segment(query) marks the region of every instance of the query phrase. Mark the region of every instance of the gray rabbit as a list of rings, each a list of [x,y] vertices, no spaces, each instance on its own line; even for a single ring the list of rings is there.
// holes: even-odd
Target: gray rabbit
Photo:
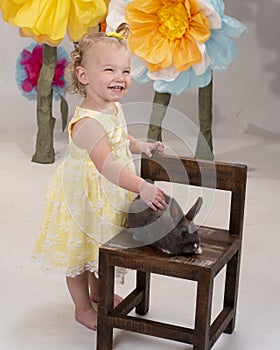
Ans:
[[[173,198],[165,194],[167,206],[164,210],[158,209],[156,212],[151,209],[137,196],[130,206],[128,216],[128,224],[133,232],[133,238],[144,245],[152,245],[169,254],[182,255],[193,253],[198,254],[202,253],[198,231],[198,227],[192,222],[200,209],[203,201],[201,197],[198,198],[196,202],[185,216],[177,201]]]

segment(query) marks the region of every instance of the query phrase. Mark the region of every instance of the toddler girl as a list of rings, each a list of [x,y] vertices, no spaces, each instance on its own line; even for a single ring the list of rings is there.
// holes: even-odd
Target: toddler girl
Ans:
[[[98,302],[98,247],[122,230],[126,222],[126,209],[137,193],[154,210],[166,206],[163,191],[136,175],[131,153],[145,153],[150,157],[152,152],[163,153],[163,146],[161,142],[149,143],[137,140],[127,134],[127,129],[122,110],[119,102],[127,92],[131,84],[130,69],[130,58],[124,35],[128,28],[123,24],[113,33],[100,33],[89,34],[82,38],[71,54],[71,62],[69,68],[73,92],[81,94],[83,98],[81,105],[77,107],[73,118],[69,124],[69,151],[63,162],[58,168],[49,187],[44,217],[34,249],[33,258],[42,261],[44,271],[61,267],[65,270],[67,285],[75,306],[75,320],[93,330],[97,328],[97,314],[91,302]],[[122,299],[116,294],[114,300],[116,306]]]

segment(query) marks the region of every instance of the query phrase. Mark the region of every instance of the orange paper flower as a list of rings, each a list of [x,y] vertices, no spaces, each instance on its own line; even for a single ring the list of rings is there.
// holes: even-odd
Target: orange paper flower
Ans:
[[[129,46],[131,51],[140,58],[145,61],[147,66],[150,71],[156,71],[173,66],[179,71],[184,71],[194,64],[198,63],[203,59],[197,43],[203,43],[209,39],[210,35],[210,28],[209,23],[205,15],[201,10],[197,0],[134,0],[126,6],[126,20],[131,29],[131,34],[129,38]]]

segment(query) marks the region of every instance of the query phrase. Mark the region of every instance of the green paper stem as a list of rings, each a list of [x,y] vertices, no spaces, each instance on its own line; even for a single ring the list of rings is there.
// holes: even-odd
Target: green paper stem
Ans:
[[[43,47],[43,63],[40,72],[37,89],[37,123],[38,129],[36,141],[36,148],[35,153],[32,158],[33,162],[48,164],[53,163],[55,159],[53,144],[53,135],[55,120],[52,115],[52,104],[53,96],[52,83],[56,67],[57,59],[57,48],[44,44]]]
[[[67,101],[66,100],[61,94],[59,94],[60,98],[60,110],[62,121],[62,131],[64,131],[67,125],[68,115],[68,110],[69,110]]]
[[[152,111],[150,118],[150,122],[148,132],[148,140],[153,141],[162,141],[162,129],[161,125],[165,115],[171,98],[171,94],[167,93],[160,93],[156,91],[155,90],[154,95]]]
[[[198,137],[196,150],[195,157],[200,159],[213,160],[214,158],[213,152],[212,133],[212,122],[213,114],[212,116],[213,86],[213,76],[211,82],[205,87],[199,89],[199,120],[200,132]]]
[[[200,159],[213,160],[214,158],[213,152],[212,135],[212,104],[213,96],[212,98],[213,86],[213,78],[207,87],[199,88],[199,122],[200,130],[197,142],[195,157]],[[162,128],[161,126],[164,118],[171,98],[171,94],[167,93],[160,93],[155,90],[154,95],[152,112],[150,118],[150,122],[147,136],[149,141],[162,141]]]

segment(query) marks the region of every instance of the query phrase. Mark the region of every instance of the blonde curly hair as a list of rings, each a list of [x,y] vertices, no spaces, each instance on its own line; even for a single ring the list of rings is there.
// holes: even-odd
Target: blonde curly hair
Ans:
[[[84,36],[79,42],[74,44],[75,48],[70,55],[70,62],[66,70],[66,78],[69,83],[69,92],[74,94],[76,93],[86,98],[86,92],[85,87],[78,79],[76,72],[76,68],[79,66],[83,66],[83,59],[87,51],[96,43],[101,41],[106,42],[117,45],[127,48],[126,40],[129,34],[129,26],[125,23],[121,23],[118,27],[115,32],[108,32],[110,33],[101,32],[91,33]]]

